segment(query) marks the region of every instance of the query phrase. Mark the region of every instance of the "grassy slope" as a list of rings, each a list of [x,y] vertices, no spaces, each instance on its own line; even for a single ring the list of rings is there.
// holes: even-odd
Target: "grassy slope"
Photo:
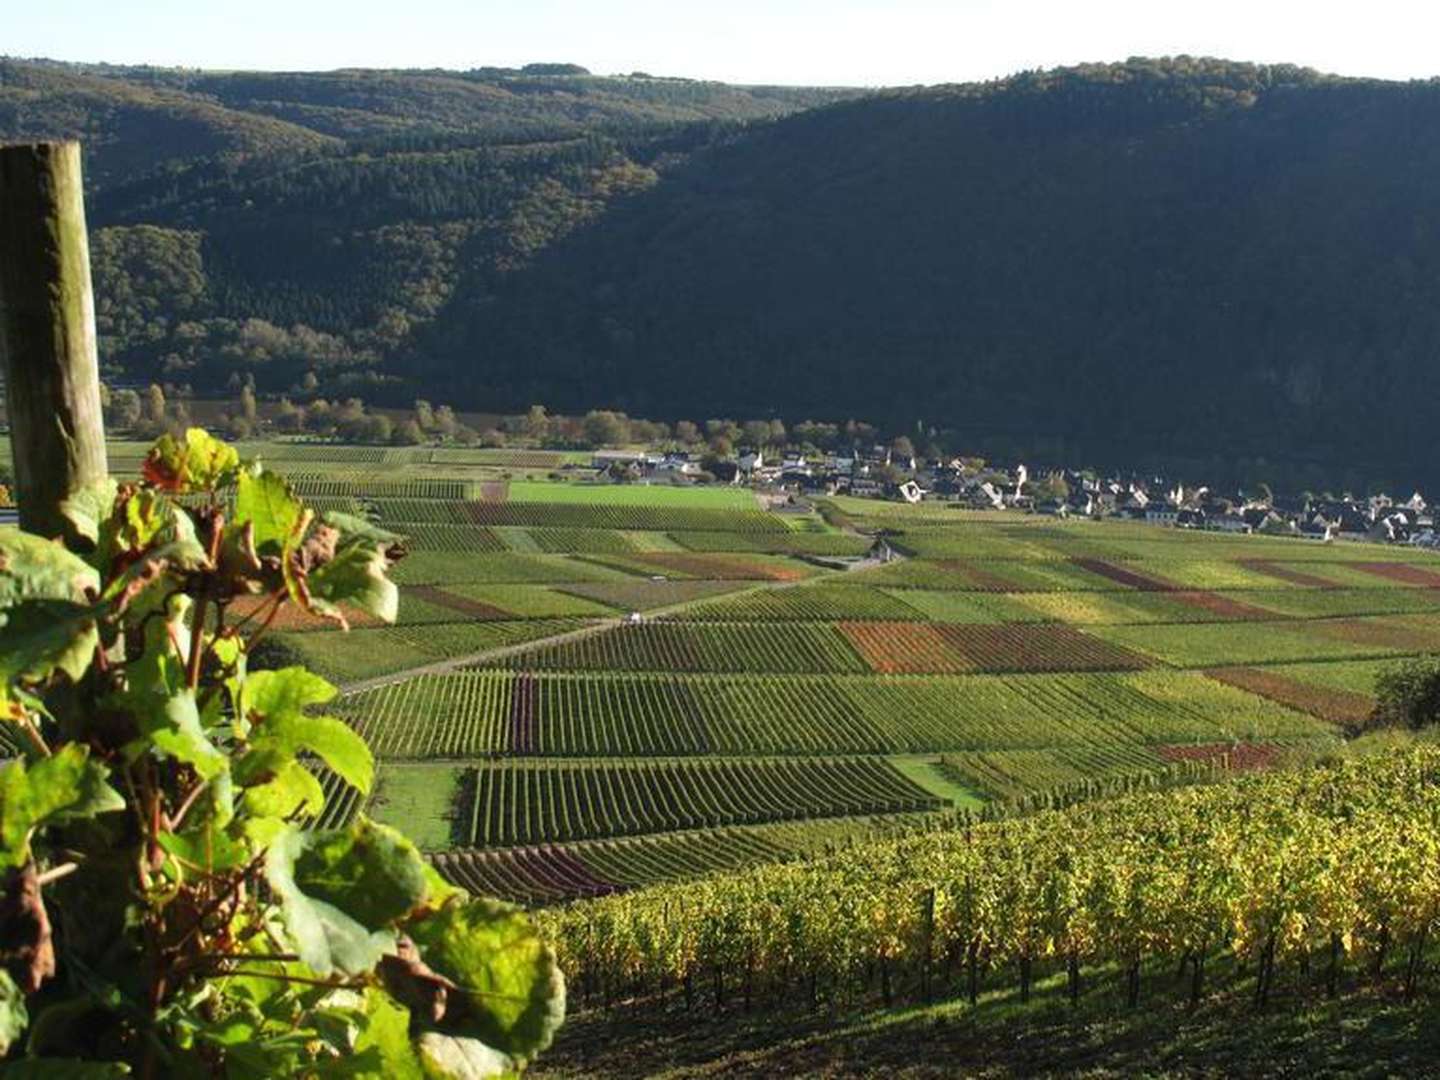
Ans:
[[[690,487],[649,485],[575,484],[544,482],[511,482],[508,499],[513,502],[573,503],[591,505],[698,508],[715,509],[753,510],[758,507],[753,493],[747,488],[723,486],[700,486]]]
[[[539,1080],[613,1077],[736,1078],[875,1076],[891,1078],[1081,1076],[1086,1077],[1377,1077],[1434,1075],[1440,1039],[1432,1005],[1405,1004],[1392,986],[1357,988],[1332,1003],[1315,994],[1302,1001],[1279,1001],[1269,1012],[1255,1012],[1245,983],[1191,1010],[1183,1003],[1183,993],[1154,989],[1135,1011],[1124,1009],[1117,986],[1106,983],[1087,992],[1077,1008],[1067,1004],[1059,981],[1037,989],[1037,999],[1024,1006],[1008,995],[982,995],[975,1009],[960,1001],[895,1009],[779,1014],[767,1009],[717,1019],[709,1010],[699,1024],[675,1007],[669,1014],[647,1006],[640,1016],[623,1006],[609,1017],[585,1014],[570,1019],[558,1043],[531,1073]],[[1171,973],[1151,973],[1148,982],[1163,985]]]

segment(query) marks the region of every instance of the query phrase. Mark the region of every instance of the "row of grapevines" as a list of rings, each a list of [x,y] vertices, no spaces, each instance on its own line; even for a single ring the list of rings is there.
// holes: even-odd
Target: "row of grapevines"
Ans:
[[[477,767],[468,799],[474,845],[503,846],[790,819],[939,809],[942,802],[879,759],[810,759],[696,760],[556,765],[507,761]]]
[[[916,836],[805,864],[765,867],[682,887],[660,887],[541,913],[568,967],[583,983],[687,982],[702,973],[719,988],[741,971],[784,996],[817,981],[843,995],[878,969],[886,992],[903,980],[929,990],[934,972],[964,966],[972,997],[980,967],[988,966],[1027,997],[1033,980],[1052,971],[1068,971],[1072,993],[1079,993],[1084,969],[1113,964],[1126,973],[1131,1003],[1139,998],[1142,965],[1152,958],[1189,968],[1198,998],[1207,962],[1219,956],[1236,956],[1256,974],[1256,1000],[1265,1003],[1280,964],[1321,952],[1333,973],[1349,956],[1366,951],[1379,967],[1389,949],[1408,948],[1412,981],[1427,938],[1440,922],[1440,751],[1428,749],[1088,805],[1074,810]]]

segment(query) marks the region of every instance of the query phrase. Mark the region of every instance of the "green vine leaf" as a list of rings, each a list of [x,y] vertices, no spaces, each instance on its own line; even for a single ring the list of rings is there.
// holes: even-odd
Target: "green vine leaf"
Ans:
[[[90,665],[99,641],[96,619],[97,607],[58,600],[30,600],[0,611],[0,678],[7,682],[18,680],[41,682],[58,670],[77,682]]]
[[[349,829],[330,832],[285,831],[273,841],[266,859],[266,877],[278,897],[287,930],[301,960],[322,975],[338,969],[350,975],[371,970],[398,942],[392,924],[422,903],[427,893],[423,860],[414,846],[393,830],[363,820]]]
[[[234,521],[237,526],[250,525],[253,531],[253,549],[259,556],[279,556],[294,536],[303,518],[303,505],[285,480],[278,474],[257,465],[240,470],[238,477]]]
[[[239,456],[234,448],[199,428],[188,428],[181,441],[166,433],[154,444],[142,465],[142,472],[148,484],[160,490],[180,494],[215,490],[232,478],[239,466]]]
[[[58,543],[5,527],[0,529],[0,680],[7,685],[16,680],[42,682],[58,670],[77,681],[88,667],[99,639],[95,621],[97,611],[91,599],[100,586],[97,571]]]
[[[42,825],[124,809],[125,801],[108,783],[108,769],[90,757],[88,747],[72,742],[50,756],[29,763],[17,758],[0,769],[0,867],[13,868],[30,859],[30,837],[33,830]]]
[[[60,512],[73,528],[76,535],[98,546],[101,540],[104,528],[108,523],[114,511],[119,489],[116,479],[108,476],[73,493],[61,503]]]
[[[344,622],[341,604],[356,608],[387,623],[394,623],[398,613],[398,588],[386,575],[391,563],[385,551],[369,541],[353,541],[339,548],[333,559],[314,568],[308,576],[310,608],[315,612]]]
[[[453,995],[442,1022],[436,1026],[441,1033],[477,1039],[522,1063],[548,1046],[565,1016],[565,984],[554,955],[524,911],[516,906],[485,899],[472,899],[467,902],[454,900],[439,909],[412,920],[404,926],[429,968],[457,983],[460,993]]]
[[[229,758],[211,742],[202,724],[194,690],[176,689],[167,696],[155,699],[155,708],[136,712],[144,734],[155,748],[164,755],[192,766],[202,779],[211,780],[229,769]]]
[[[476,1039],[457,1037],[436,1032],[424,1032],[416,1042],[427,1076],[436,1080],[482,1080],[515,1075],[518,1071],[517,1064],[512,1058]]]
[[[19,1041],[29,1023],[28,1014],[23,993],[8,973],[0,968],[0,1056],[8,1053],[10,1047]]]
[[[259,761],[282,762],[305,750],[316,755],[349,784],[368,794],[374,777],[374,758],[367,744],[352,728],[336,718],[309,714],[305,709],[330,701],[337,692],[333,685],[303,668],[294,666],[278,670],[255,672],[246,678],[240,694],[242,715],[253,735],[252,752]]]
[[[96,570],[57,541],[46,540],[10,526],[0,527],[0,610],[28,600],[38,599],[85,602],[99,589],[100,579]]]
[[[253,818],[282,820],[297,817],[314,817],[324,809],[325,798],[323,789],[312,773],[296,760],[265,767],[258,777],[248,777],[241,783],[245,789],[244,810]],[[236,765],[247,764],[254,759],[246,758]]]

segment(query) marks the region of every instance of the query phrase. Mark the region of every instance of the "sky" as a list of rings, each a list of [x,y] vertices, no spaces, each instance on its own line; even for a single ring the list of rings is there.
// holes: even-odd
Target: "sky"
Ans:
[[[1437,0],[1189,0],[653,0],[245,0],[0,0],[0,54],[79,61],[229,69],[320,70],[342,67],[466,68],[545,61],[578,63],[598,74],[644,72],[743,83],[886,86],[984,80],[1027,69],[1185,53],[1259,62],[1292,62],[1334,73],[1400,79],[1440,76],[1440,52],[1434,45],[1440,22]]]

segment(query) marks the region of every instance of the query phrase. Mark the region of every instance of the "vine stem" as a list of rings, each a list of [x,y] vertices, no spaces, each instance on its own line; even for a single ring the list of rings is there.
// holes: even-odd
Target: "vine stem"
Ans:
[[[28,715],[21,718],[20,725],[27,738],[43,757],[48,757],[52,755],[52,751]]]
[[[70,861],[51,868],[37,875],[36,880],[37,887],[42,887],[65,877],[79,869],[79,862]]]

